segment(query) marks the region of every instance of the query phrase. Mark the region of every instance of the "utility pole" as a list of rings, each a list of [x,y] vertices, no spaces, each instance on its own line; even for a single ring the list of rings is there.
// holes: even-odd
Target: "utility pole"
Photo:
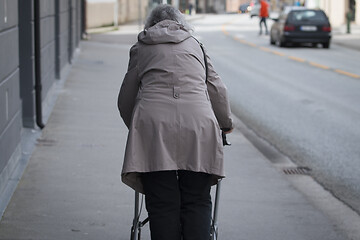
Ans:
[[[139,16],[139,30],[143,29],[142,28],[142,21],[143,23],[142,18],[142,0],[138,0],[138,6],[139,10],[138,8]]]
[[[173,6],[177,9],[179,9],[179,0],[173,0]]]
[[[117,28],[118,28],[118,11],[119,9],[118,0],[115,0],[114,11],[114,27]]]

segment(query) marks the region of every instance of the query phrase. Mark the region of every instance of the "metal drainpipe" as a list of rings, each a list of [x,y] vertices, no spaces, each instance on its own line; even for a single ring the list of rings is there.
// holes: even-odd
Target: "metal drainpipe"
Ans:
[[[35,46],[35,91],[36,113],[36,120],[37,126],[42,130],[45,126],[42,120],[42,98],[41,94],[42,90],[41,79],[41,46],[40,37],[41,39],[40,32],[40,4],[39,0],[34,0],[34,24]]]
[[[82,13],[81,14],[82,18],[81,23],[82,28],[81,29],[81,39],[87,39],[86,25],[87,21],[86,14],[86,2],[87,1],[83,0],[81,2],[81,9]]]
[[[68,1],[69,11],[69,20],[68,25],[69,23],[68,30],[69,28],[68,37],[68,61],[70,65],[72,63],[73,53],[73,11],[72,0],[70,0]]]

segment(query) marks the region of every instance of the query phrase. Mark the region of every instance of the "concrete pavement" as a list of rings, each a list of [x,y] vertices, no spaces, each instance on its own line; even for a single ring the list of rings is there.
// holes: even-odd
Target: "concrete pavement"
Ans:
[[[338,45],[352,49],[360,51],[360,26],[358,25],[352,24],[351,27],[351,33],[349,34],[346,33],[346,26],[344,25],[333,29],[333,35],[332,42]]]
[[[120,182],[120,173],[127,131],[118,114],[116,104],[117,94],[127,67],[128,52],[132,44],[136,41],[137,25],[121,26],[119,31],[90,36],[90,40],[82,42],[81,50],[63,87],[59,92],[58,98],[46,126],[37,142],[36,147],[20,182],[4,214],[0,224],[0,239],[47,239],[129,239],[134,202],[134,192]],[[225,148],[227,178],[223,180],[220,204],[219,231],[219,239],[253,240],[307,240],[322,239],[331,240],[360,239],[359,228],[359,216],[335,199],[312,180],[310,176],[299,174],[290,175],[284,174],[283,170],[294,166],[291,162],[257,139],[257,148],[244,137],[257,138],[238,121],[237,128],[229,137],[233,146]],[[149,240],[148,225],[142,239]]]

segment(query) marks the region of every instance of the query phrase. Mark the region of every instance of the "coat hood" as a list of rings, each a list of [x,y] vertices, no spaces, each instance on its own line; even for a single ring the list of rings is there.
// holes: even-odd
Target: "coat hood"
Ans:
[[[171,20],[164,20],[149,28],[139,33],[138,37],[138,41],[147,44],[173,43],[178,43],[183,41],[192,36],[191,35],[181,24]]]

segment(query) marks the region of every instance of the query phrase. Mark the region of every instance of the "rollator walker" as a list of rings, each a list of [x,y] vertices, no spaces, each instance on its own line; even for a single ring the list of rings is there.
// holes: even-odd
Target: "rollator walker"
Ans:
[[[141,231],[142,227],[146,225],[149,221],[149,217],[145,218],[142,222],[140,219],[141,211],[143,207],[143,198],[140,205],[140,193],[135,191],[135,203],[134,214],[133,223],[131,229],[131,235],[130,240],[140,240],[141,238]],[[221,180],[216,184],[214,207],[212,213],[212,217],[211,224],[209,240],[218,240],[218,211],[220,198]],[[222,133],[223,143],[224,146],[229,145],[230,147],[231,143],[227,142],[226,135],[223,131]]]

